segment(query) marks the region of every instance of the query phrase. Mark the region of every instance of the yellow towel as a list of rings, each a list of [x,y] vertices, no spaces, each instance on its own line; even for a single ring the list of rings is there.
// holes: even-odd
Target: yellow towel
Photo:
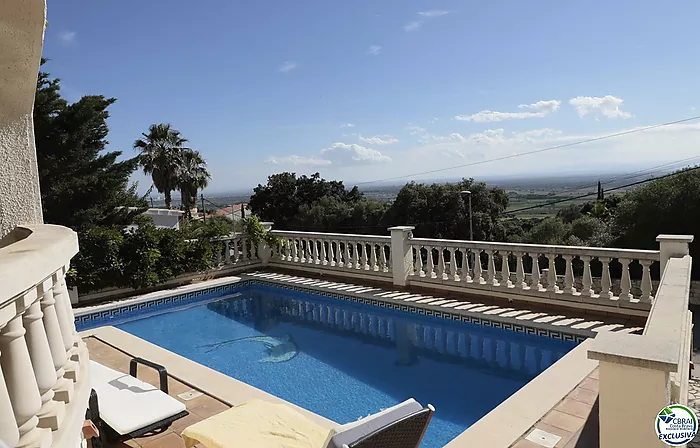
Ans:
[[[209,448],[325,448],[328,440],[330,431],[311,421],[289,405],[275,404],[259,400],[251,400],[186,428],[182,433],[187,448],[191,448],[199,442]]]

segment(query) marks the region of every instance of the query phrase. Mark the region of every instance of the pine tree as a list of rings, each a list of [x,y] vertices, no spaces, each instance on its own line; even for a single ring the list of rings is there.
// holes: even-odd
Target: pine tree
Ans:
[[[119,210],[119,206],[147,207],[145,200],[137,195],[136,185],[128,183],[130,177],[137,167],[137,158],[119,160],[121,151],[106,151],[108,128],[106,121],[109,116],[107,108],[117,100],[99,95],[85,96],[71,105],[60,95],[60,79],[51,79],[49,73],[41,72],[38,78],[34,112],[34,127],[44,220],[51,224],[59,224],[79,230],[97,225],[128,224],[136,214]]]

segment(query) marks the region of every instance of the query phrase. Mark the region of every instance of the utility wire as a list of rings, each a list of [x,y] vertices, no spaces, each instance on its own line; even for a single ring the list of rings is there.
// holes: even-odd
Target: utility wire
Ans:
[[[417,176],[473,166],[525,156],[554,150],[608,139],[673,125],[700,119],[700,115],[683,119],[620,132],[599,137],[596,137],[580,141],[559,145],[531,151],[505,156],[454,166],[398,176],[370,181],[355,183],[355,185],[363,185],[407,178]]]
[[[677,175],[683,174],[700,169],[700,165],[692,168],[690,168],[684,171],[671,173],[664,175],[643,180],[638,181],[631,183],[606,190],[608,192],[614,191],[645,183],[656,180],[658,180]],[[597,195],[597,192],[593,193],[589,193],[569,198],[549,202],[541,204],[522,208],[501,213],[504,214],[511,214],[533,209],[547,206],[580,199],[595,195]]]

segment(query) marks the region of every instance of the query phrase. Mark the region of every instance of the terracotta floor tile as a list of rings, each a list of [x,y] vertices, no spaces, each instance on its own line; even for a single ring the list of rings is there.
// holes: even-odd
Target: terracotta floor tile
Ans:
[[[599,380],[592,378],[588,377],[581,382],[578,387],[579,387],[597,392],[599,391]]]
[[[596,368],[589,376],[590,378],[599,379],[599,368]]]
[[[140,437],[133,439],[133,440],[141,446],[144,446],[145,444],[163,437],[171,433],[175,433],[171,430],[169,429],[165,430],[166,431],[151,434],[151,435]]]
[[[190,412],[190,414],[173,422],[169,429],[173,432],[178,433],[176,434],[181,434],[184,429],[191,425],[203,420],[203,418],[196,414]]]
[[[584,419],[587,419],[590,413],[592,408],[592,404],[588,404],[583,402],[574,400],[568,398],[565,399],[555,407],[558,411]]]
[[[588,389],[580,388],[582,387],[578,387],[569,394],[568,398],[592,405],[598,397],[598,393]]]
[[[582,418],[560,412],[556,410],[551,410],[542,420],[542,422],[549,425],[574,433],[583,427],[585,420]]]
[[[184,448],[185,444],[183,440],[179,435],[174,433],[170,433],[165,436],[142,445],[142,448]]]
[[[206,396],[207,400],[202,404],[196,407],[188,408],[189,411],[205,419],[229,409],[229,406],[210,397]]]

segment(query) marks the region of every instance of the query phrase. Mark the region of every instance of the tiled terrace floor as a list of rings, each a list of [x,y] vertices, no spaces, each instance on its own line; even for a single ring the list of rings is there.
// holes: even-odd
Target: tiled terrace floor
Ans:
[[[189,386],[169,376],[169,394],[185,404],[190,415],[176,421],[164,432],[126,441],[122,443],[111,444],[110,447],[174,448],[179,448],[185,446],[180,434],[186,427],[226,410],[229,406],[205,394],[199,396],[188,401],[184,400],[177,395],[194,389]],[[95,338],[89,337],[84,339],[88,347],[91,359],[111,368],[125,373],[129,372],[129,364],[131,357],[115,348],[100,341]],[[159,381],[157,371],[141,367],[138,372],[138,379],[158,387]]]
[[[597,368],[586,378],[553,409],[549,412],[529,430],[510,448],[540,448],[544,447],[567,448],[595,448],[599,447],[598,438],[599,434],[598,419],[598,391],[599,387],[598,372]],[[561,438],[553,446],[538,438],[541,431]]]

